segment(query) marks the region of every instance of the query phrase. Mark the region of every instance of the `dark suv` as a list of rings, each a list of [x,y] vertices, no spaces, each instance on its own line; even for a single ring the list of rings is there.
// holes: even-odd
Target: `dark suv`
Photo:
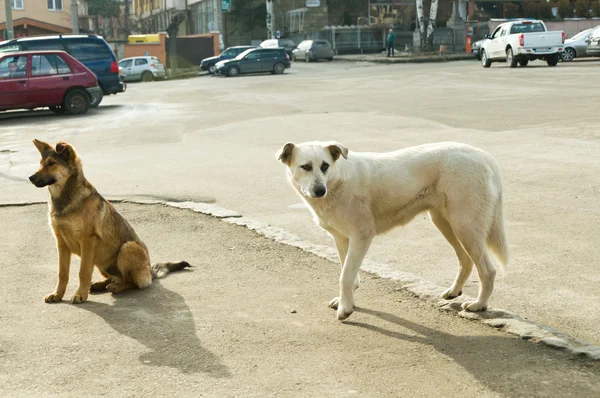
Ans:
[[[88,68],[97,76],[102,92],[100,96],[89,106],[96,107],[100,104],[104,95],[117,94],[126,90],[126,85],[121,79],[119,73],[119,66],[115,55],[110,47],[102,37],[94,35],[55,35],[49,36],[29,37],[0,42],[0,52],[61,50],[65,51],[85,65]]]
[[[253,48],[245,51],[233,59],[218,62],[215,66],[217,74],[225,75],[231,77],[246,73],[253,73],[270,72],[276,74],[282,74],[286,69],[291,67],[290,59],[284,48]]]

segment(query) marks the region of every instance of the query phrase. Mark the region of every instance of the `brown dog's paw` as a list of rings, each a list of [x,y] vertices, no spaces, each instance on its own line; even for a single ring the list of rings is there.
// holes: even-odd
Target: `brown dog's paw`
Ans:
[[[101,292],[106,291],[107,287],[110,283],[110,280],[108,279],[106,280],[100,281],[92,283],[90,289],[91,292]]]
[[[86,295],[76,293],[76,294],[73,295],[71,299],[71,304],[77,304],[84,303],[87,299],[87,294],[84,294]]]
[[[60,295],[55,292],[45,296],[44,301],[47,303],[59,302],[62,301],[63,295]]]
[[[118,294],[127,290],[131,288],[133,286],[132,285],[125,283],[111,283],[106,286],[106,290],[114,294]]]

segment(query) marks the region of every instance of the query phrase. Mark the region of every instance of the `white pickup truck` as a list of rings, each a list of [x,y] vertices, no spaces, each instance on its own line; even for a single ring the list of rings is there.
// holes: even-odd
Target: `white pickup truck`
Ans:
[[[487,68],[491,66],[492,62],[500,62],[505,61],[509,67],[514,68],[519,64],[524,67],[531,60],[541,59],[545,60],[549,66],[556,66],[564,47],[565,35],[564,31],[548,31],[543,21],[537,20],[519,20],[500,24],[491,35],[486,35],[486,40],[482,45],[479,53],[482,65]]]

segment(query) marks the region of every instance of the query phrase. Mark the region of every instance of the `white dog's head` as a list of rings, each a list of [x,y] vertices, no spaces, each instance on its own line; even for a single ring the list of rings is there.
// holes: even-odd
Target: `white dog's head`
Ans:
[[[336,142],[310,142],[299,144],[295,144],[288,142],[275,154],[279,161],[287,166],[289,175],[292,180],[303,195],[309,198],[321,198],[327,196],[327,187],[329,182],[336,177],[336,163],[340,157],[347,159],[348,153],[348,149],[344,146]]]

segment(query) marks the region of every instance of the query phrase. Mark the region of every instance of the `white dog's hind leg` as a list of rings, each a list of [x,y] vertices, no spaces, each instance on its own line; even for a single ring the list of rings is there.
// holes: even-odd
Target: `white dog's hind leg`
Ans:
[[[462,308],[469,311],[486,311],[489,299],[493,290],[496,271],[491,261],[487,252],[484,239],[480,237],[472,237],[464,236],[460,232],[458,235],[459,240],[475,264],[478,274],[480,282],[479,293],[476,302],[466,302],[462,304]]]
[[[457,275],[453,284],[442,294],[442,298],[449,300],[453,299],[461,295],[465,284],[471,274],[473,266],[473,262],[456,237],[451,226],[445,218],[437,212],[430,210],[430,218],[434,224],[452,246],[454,249],[459,261],[459,266]]]
[[[354,288],[360,266],[367,252],[373,237],[373,235],[369,236],[362,236],[359,238],[350,238],[348,254],[342,268],[340,279],[340,295],[337,307],[337,320],[345,320],[354,310]],[[330,304],[331,307],[336,299],[335,298]]]

